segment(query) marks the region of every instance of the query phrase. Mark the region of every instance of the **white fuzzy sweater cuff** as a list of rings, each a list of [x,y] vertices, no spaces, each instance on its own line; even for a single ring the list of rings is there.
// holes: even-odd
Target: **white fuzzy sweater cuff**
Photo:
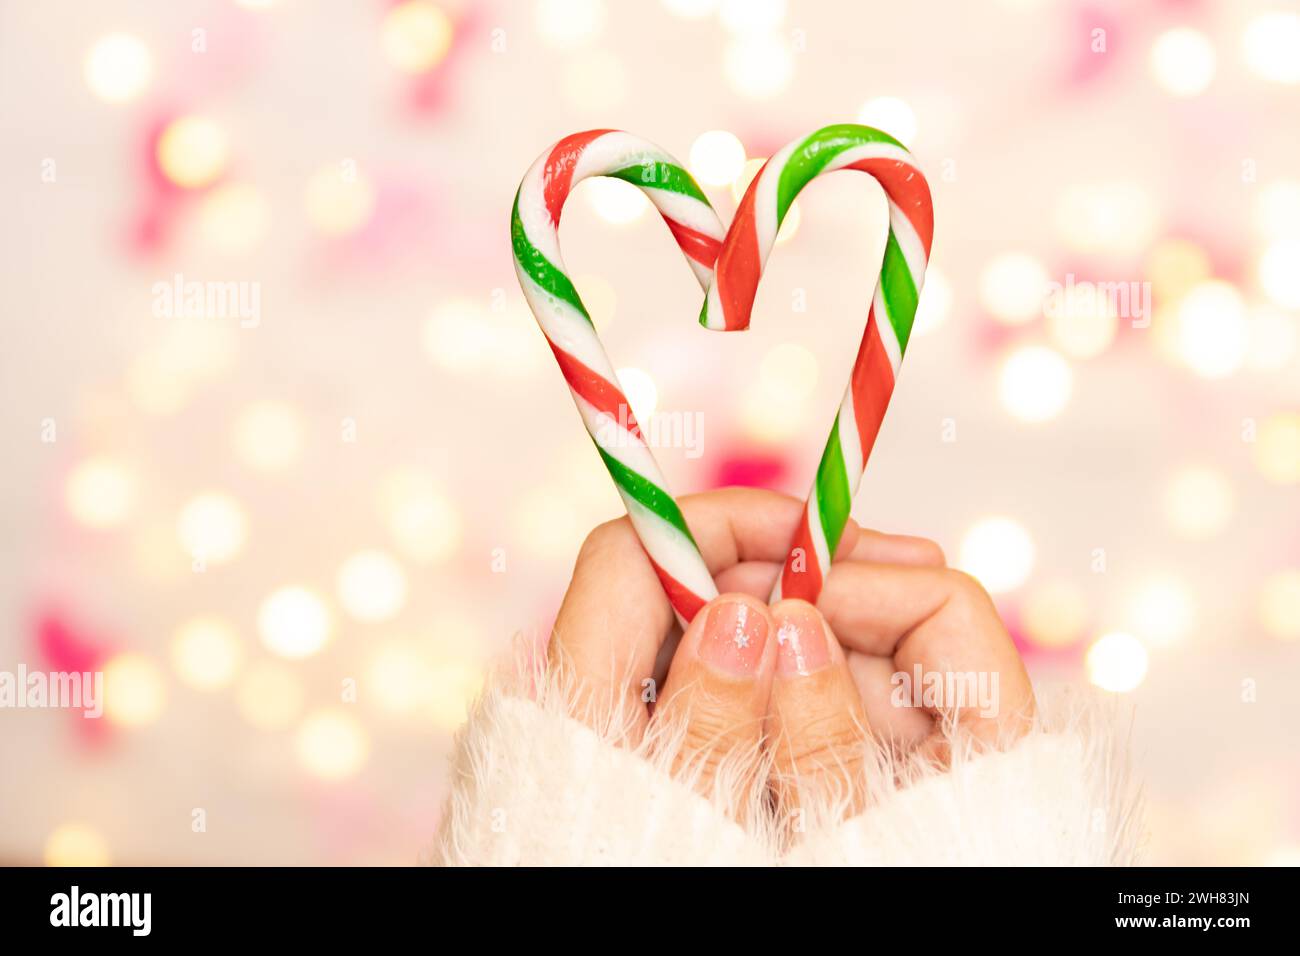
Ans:
[[[1124,771],[1126,760],[1113,746],[1112,719],[1068,701],[1043,708],[1038,727],[1006,751],[977,755],[954,733],[951,768],[907,767],[906,783],[895,782],[900,770],[873,748],[872,800],[866,812],[844,822],[834,806],[812,807],[806,832],[783,854],[773,820],[746,831],[723,809],[668,772],[672,754],[618,746],[616,732],[599,733],[566,715],[564,695],[553,687],[531,699],[494,687],[478,704],[458,743],[451,794],[430,861],[445,865],[1100,865],[1132,863],[1138,847],[1137,803]],[[751,810],[762,802],[762,779],[746,799]]]

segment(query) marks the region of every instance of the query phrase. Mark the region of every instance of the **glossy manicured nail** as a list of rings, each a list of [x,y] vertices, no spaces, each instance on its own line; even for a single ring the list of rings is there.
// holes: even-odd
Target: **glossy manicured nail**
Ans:
[[[802,602],[790,602],[773,609],[773,617],[777,632],[778,653],[777,674],[784,678],[810,674],[830,664],[830,654],[824,625],[818,612],[811,606]]]
[[[764,645],[769,630],[765,616],[751,605],[741,601],[725,600],[709,609],[699,646],[699,655],[702,660],[728,674],[747,677],[756,670],[762,658]]]

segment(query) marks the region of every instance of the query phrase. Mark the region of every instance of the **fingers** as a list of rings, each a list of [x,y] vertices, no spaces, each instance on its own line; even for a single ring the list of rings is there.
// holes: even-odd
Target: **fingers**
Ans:
[[[861,809],[863,742],[867,729],[866,716],[844,654],[819,611],[800,600],[784,600],[771,607],[778,648],[776,670],[769,707],[768,731],[774,762],[772,781],[781,816],[792,830],[801,830],[801,811],[811,799],[846,801],[851,813]]]
[[[884,707],[880,674],[858,674],[873,731],[915,737],[917,710],[933,719],[951,715],[980,740],[989,744],[1024,733],[1034,713],[1033,693],[1024,666],[987,593],[971,576],[945,568],[871,565],[850,561],[834,565],[817,604],[844,646],[878,658],[893,658],[888,688],[889,708]]]
[[[727,594],[713,600],[699,613],[684,634],[673,661],[655,713],[655,722],[682,732],[673,770],[688,777],[702,795],[736,799],[751,781],[760,744],[777,657],[776,632],[764,601],[745,595]],[[730,767],[723,780],[718,774],[721,767]],[[718,787],[730,790],[719,795]]]

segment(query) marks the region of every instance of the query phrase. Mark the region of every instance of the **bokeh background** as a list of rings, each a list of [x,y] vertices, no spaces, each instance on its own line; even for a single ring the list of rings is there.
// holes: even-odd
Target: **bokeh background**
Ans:
[[[556,138],[587,127],[625,127],[684,159],[727,220],[757,160],[824,123],[861,119],[911,144],[932,181],[938,229],[917,332],[854,511],[864,525],[930,536],[990,587],[1037,679],[1092,684],[1134,706],[1132,745],[1151,808],[1151,863],[1295,863],[1300,857],[1296,708],[1300,684],[1300,7],[1285,0],[1006,0],[894,3],[694,0],[78,2],[0,5],[4,314],[0,670],[102,670],[108,697],[101,721],[63,710],[0,710],[0,861],[53,863],[412,863],[436,826],[453,735],[487,668],[516,633],[545,637],[583,534],[621,509],[514,280],[507,237],[508,208],[523,170]],[[765,276],[751,332],[729,337],[696,326],[701,293],[664,228],[631,185],[597,180],[577,189],[562,226],[565,256],[639,413],[703,422],[702,444],[658,451],[674,490],[747,482],[803,495],[851,364],[883,243],[884,199],[864,176],[823,177],[803,194]],[[178,283],[236,283],[246,309],[184,309],[162,292]],[[1122,284],[1129,301],[1093,297],[1098,283]]]

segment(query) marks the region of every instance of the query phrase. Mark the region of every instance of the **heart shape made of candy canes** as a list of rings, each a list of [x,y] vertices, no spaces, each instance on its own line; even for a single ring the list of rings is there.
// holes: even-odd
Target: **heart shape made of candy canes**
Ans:
[[[799,192],[817,175],[847,169],[870,173],[883,187],[889,204],[889,232],[863,338],[782,573],[771,598],[796,597],[815,603],[846,522],[852,501],[889,402],[914,319],[933,236],[933,211],[927,182],[907,150],[887,133],[857,124],[831,125],[786,146],[766,162],[749,186],[725,235],[720,221],[696,182],[671,155],[627,133],[599,129],[566,137],[537,159],[526,175],[515,198],[511,227],[515,266],[523,292],[556,357],[585,424],[627,508],[630,519],[683,627],[718,590],[633,416],[591,320],[563,267],[558,240],[559,213],[574,184],[590,176],[612,176],[638,185],[662,215],[707,294],[699,320],[706,328],[730,331],[747,329],[761,273],[781,224]]]

